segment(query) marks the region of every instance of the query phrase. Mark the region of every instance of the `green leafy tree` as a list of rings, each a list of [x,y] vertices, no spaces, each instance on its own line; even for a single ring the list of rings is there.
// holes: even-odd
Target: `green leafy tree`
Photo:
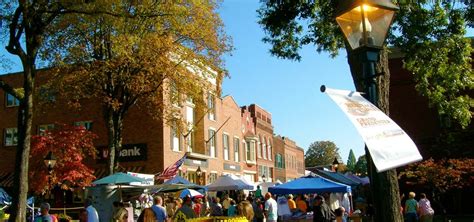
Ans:
[[[13,198],[11,209],[12,214],[8,221],[14,221],[21,222],[26,221],[26,201],[28,189],[28,174],[32,126],[34,111],[34,102],[35,82],[37,70],[37,59],[43,54],[49,51],[43,48],[44,43],[49,41],[54,36],[62,35],[60,25],[67,14],[80,12],[91,4],[87,1],[40,1],[22,0],[18,1],[0,0],[0,29],[2,44],[5,44],[5,48],[7,52],[20,59],[23,70],[23,88],[15,91],[14,87],[0,78],[0,88],[12,95],[19,100],[18,117],[17,125],[18,133],[18,142],[16,152]],[[93,13],[100,13],[99,11]]]
[[[366,157],[367,156],[363,155],[359,157],[354,167],[354,171],[353,172],[357,175],[363,176],[367,176],[367,162]]]
[[[397,16],[388,40],[408,55],[405,59],[406,68],[414,74],[418,91],[423,95],[427,96],[431,105],[437,108],[438,112],[458,121],[464,127],[468,125],[472,115],[470,109],[474,103],[464,92],[473,88],[473,78],[470,60],[471,47],[470,42],[464,39],[465,23],[466,19],[472,26],[472,7],[468,1],[399,1],[401,16]],[[314,45],[317,52],[328,51],[332,56],[336,56],[341,48],[349,49],[346,45],[343,35],[334,19],[337,7],[337,1],[287,1],[265,0],[258,12],[260,18],[259,22],[267,33],[263,41],[271,44],[271,54],[283,59],[300,60],[299,50],[306,45]],[[371,178],[372,191],[381,198],[374,198],[376,220],[385,221],[402,221],[402,217],[399,211],[400,205],[397,177],[395,169],[377,174],[372,163],[368,167]],[[376,78],[379,96],[376,106],[388,114],[389,83],[390,73],[388,69],[388,56],[386,48],[380,55],[380,60],[376,67],[376,72],[382,74]],[[357,60],[357,56],[348,51],[348,61],[357,91],[364,91],[362,69]],[[370,161],[370,155],[366,156]]]
[[[66,98],[70,98],[70,105],[79,106],[83,99],[94,98],[101,102],[104,113],[104,119],[107,126],[109,155],[108,168],[110,175],[118,168],[118,158],[116,158],[122,147],[123,122],[132,106],[148,112],[151,116],[162,120],[166,123],[172,122],[182,132],[188,131],[192,128],[179,113],[184,100],[191,98],[197,110],[205,107],[205,97],[208,93],[217,94],[216,89],[224,73],[221,56],[230,49],[228,39],[224,33],[221,19],[216,13],[217,4],[213,1],[165,1],[157,3],[156,1],[122,1],[118,4],[102,6],[111,14],[103,14],[99,16],[90,16],[86,14],[71,16],[71,20],[83,21],[79,23],[66,24],[64,31],[68,35],[76,38],[59,38],[49,43],[50,48],[60,45],[70,45],[66,50],[59,50],[49,54],[57,66],[57,71],[50,84]],[[168,100],[169,97],[175,97],[174,92],[180,93],[176,97],[177,101]],[[210,79],[214,79],[216,83],[212,84]]]
[[[353,150],[351,149],[349,153],[349,154],[347,162],[347,170],[351,172],[354,172],[356,164],[356,160]]]
[[[340,159],[338,152],[339,152],[339,148],[331,141],[317,141],[310,144],[310,145],[306,153],[305,154],[305,166],[307,167],[318,166],[324,166],[331,165],[334,160],[334,158],[336,158]]]

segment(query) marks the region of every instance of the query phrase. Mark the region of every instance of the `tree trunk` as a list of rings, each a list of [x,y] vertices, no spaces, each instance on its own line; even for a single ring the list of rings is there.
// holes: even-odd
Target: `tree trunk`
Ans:
[[[24,97],[20,101],[20,106],[18,110],[18,140],[15,165],[14,182],[14,189],[12,205],[12,214],[8,221],[22,222],[26,221],[26,204],[28,189],[28,172],[30,149],[31,130],[33,118],[33,101],[34,79],[34,69],[35,71],[34,63],[28,61],[23,62],[24,70]],[[39,159],[44,157],[35,157]]]
[[[107,159],[108,165],[108,171],[109,175],[111,175],[115,173],[116,153],[116,147],[114,142],[115,140],[115,130],[113,116],[113,108],[109,106],[107,106],[106,108],[105,106],[106,112],[106,119],[108,134],[108,161]]]
[[[114,111],[112,107],[108,106],[106,108],[106,119],[108,134],[108,146],[109,150],[108,165],[109,176],[117,172],[119,161],[119,157],[122,146],[123,117],[120,111]]]
[[[389,170],[381,173],[377,173],[371,157],[366,146],[365,150],[366,153],[368,172],[370,179],[371,190],[374,207],[375,218],[374,221],[399,222],[404,221],[400,210],[401,206],[399,192],[398,179],[396,170]],[[390,74],[388,64],[388,54],[386,50],[381,50],[379,60],[376,66],[376,71],[377,75],[376,81],[378,96],[377,102],[375,105],[388,115],[389,113],[389,94]],[[367,82],[363,77],[363,65],[357,55],[349,51],[348,52],[348,60],[355,86],[357,91],[361,92],[365,92]]]

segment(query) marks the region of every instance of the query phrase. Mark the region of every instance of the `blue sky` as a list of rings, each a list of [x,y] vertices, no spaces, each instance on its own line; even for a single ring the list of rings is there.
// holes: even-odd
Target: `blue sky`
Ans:
[[[223,2],[219,11],[225,25],[225,32],[233,38],[233,44],[235,48],[231,55],[226,56],[226,67],[230,74],[230,78],[225,78],[223,86],[223,95],[232,95],[240,106],[256,103],[271,113],[275,133],[292,139],[301,147],[306,150],[312,142],[324,140],[332,141],[339,147],[342,160],[346,163],[350,148],[354,151],[356,158],[364,154],[364,143],[348,119],[328,97],[318,90],[323,84],[331,88],[354,90],[354,85],[350,73],[345,51],[337,57],[332,59],[327,53],[318,54],[314,47],[306,47],[301,50],[302,61],[298,62],[287,60],[279,59],[270,55],[269,50],[270,46],[260,41],[264,36],[263,30],[257,23],[258,18],[256,11],[260,5],[259,1],[241,0],[228,0]],[[0,66],[0,73],[22,71],[17,58],[10,56],[1,46],[0,57],[8,57],[14,62],[9,69]],[[472,29],[468,31],[468,36],[472,36],[474,33]]]
[[[297,142],[298,145],[306,150],[312,142],[323,140],[333,141],[340,149],[341,158],[345,163],[351,148],[357,157],[364,154],[364,143],[348,119],[330,99],[327,95],[320,92],[319,88],[323,84],[331,88],[353,90],[355,89],[350,73],[345,51],[333,59],[327,53],[318,54],[314,47],[303,48],[301,52],[302,61],[298,62],[276,58],[269,53],[270,45],[266,44],[261,41],[264,36],[263,30],[259,25],[256,11],[260,5],[258,1],[227,0],[223,2],[219,11],[224,22],[226,33],[232,37],[235,49],[230,56],[226,56],[226,65],[231,77],[224,80],[223,95],[232,95],[239,105],[257,104],[271,113],[275,134],[286,136]]]

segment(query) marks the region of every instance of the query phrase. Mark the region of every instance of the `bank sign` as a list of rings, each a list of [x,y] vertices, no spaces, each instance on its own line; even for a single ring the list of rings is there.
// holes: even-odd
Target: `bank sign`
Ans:
[[[122,145],[122,148],[118,154],[118,161],[121,162],[146,161],[147,157],[147,146],[144,142],[140,144],[128,144]],[[98,149],[100,153],[99,154],[98,162],[107,162],[108,156],[109,156],[109,152],[108,147],[99,147]]]

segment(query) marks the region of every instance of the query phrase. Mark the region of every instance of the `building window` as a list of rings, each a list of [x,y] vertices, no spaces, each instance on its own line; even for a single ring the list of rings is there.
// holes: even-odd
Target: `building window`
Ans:
[[[255,141],[251,140],[252,141],[247,141],[246,146],[246,160],[249,161],[255,161]]]
[[[234,146],[234,160],[235,162],[239,162],[240,152],[240,142],[239,138],[234,138],[233,144]]]
[[[208,136],[209,136],[208,141],[209,146],[209,150],[208,155],[209,153],[210,157],[217,157],[216,146],[216,141],[215,134],[216,134],[215,130],[211,129],[209,129]]]
[[[227,134],[223,134],[223,148],[224,156],[224,160],[229,160],[229,136]]]
[[[170,82],[170,86],[169,95],[171,104],[173,104],[175,106],[179,106],[179,95],[177,87],[175,83],[173,81],[171,84]]]
[[[265,142],[266,140],[264,136],[263,139],[261,143],[262,143],[261,148],[262,146],[262,153],[263,159],[267,159],[267,151]]]
[[[187,152],[191,152],[193,151],[194,139],[194,132],[192,132],[194,125],[194,118],[195,114],[193,105],[188,104],[186,107],[186,116],[187,128],[188,132],[186,132],[187,135],[185,139],[186,145],[186,150]],[[191,99],[193,98],[189,97],[187,98],[191,98]]]
[[[208,182],[209,184],[213,183],[217,180],[218,176],[218,174],[216,173],[210,173],[208,178]]]
[[[77,121],[79,122],[74,122],[74,126],[81,126],[85,128],[86,130],[90,131],[92,130],[93,122],[91,121]]]
[[[46,131],[50,131],[54,129],[54,124],[42,124],[44,125],[39,125],[38,128],[38,135],[43,136],[44,136]]]
[[[276,167],[282,169],[284,168],[283,159],[281,154],[276,154],[275,161]]]
[[[178,131],[176,127],[172,126],[174,127],[171,127],[171,149],[174,151],[181,151],[180,140],[180,136]]]
[[[215,97],[210,92],[208,95],[207,108],[208,106],[208,116],[209,120],[215,120],[216,118],[215,101]]]
[[[17,128],[6,128],[5,131],[4,140],[5,146],[16,146],[18,142],[18,132]]]
[[[262,146],[262,140],[260,136],[259,135],[259,140],[258,144],[257,153],[258,158],[262,158],[261,150]]]
[[[270,144],[270,140],[267,140],[267,144],[266,142],[267,146],[268,152],[268,159],[271,160],[272,160],[272,148]]]
[[[40,87],[39,92],[39,98],[44,101],[49,102],[54,102],[56,101],[56,97],[54,92],[52,90],[45,87]]]
[[[6,106],[8,107],[12,107],[19,106],[19,100],[12,95],[13,94],[6,93]]]

